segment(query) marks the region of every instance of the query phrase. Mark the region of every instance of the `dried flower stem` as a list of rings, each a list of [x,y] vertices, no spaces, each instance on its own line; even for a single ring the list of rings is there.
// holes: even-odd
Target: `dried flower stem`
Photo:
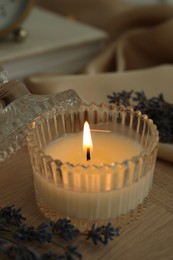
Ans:
[[[42,260],[64,259],[73,260],[82,259],[82,255],[79,250],[79,248],[71,243],[76,238],[80,235],[85,236],[88,241],[89,239],[96,245],[100,242],[106,245],[114,237],[119,235],[119,230],[112,227],[110,223],[106,226],[96,227],[96,225],[93,225],[91,230],[90,230],[84,234],[74,227],[69,219],[59,219],[58,221],[54,222],[41,223],[38,227],[35,228],[24,224],[24,220],[27,220],[21,214],[21,209],[16,209],[13,205],[8,207],[2,208],[0,210],[0,253],[4,254],[12,259],[18,259],[29,260],[27,259]],[[63,249],[64,255],[59,255],[50,251],[41,254],[41,255],[37,253],[34,247],[36,243],[34,242],[41,244],[44,251],[44,245],[47,243],[51,243],[59,248]],[[59,237],[62,240],[66,241],[66,245],[59,243]],[[8,237],[4,236],[8,233]]]

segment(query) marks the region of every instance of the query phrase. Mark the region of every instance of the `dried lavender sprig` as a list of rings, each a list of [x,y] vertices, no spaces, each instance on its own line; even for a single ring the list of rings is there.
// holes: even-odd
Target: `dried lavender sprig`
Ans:
[[[149,118],[151,118],[157,126],[160,136],[160,141],[166,143],[173,143],[173,104],[168,103],[164,99],[163,94],[158,95],[158,97],[154,97],[147,99],[146,95],[145,95],[144,91],[139,92],[135,92],[131,91],[129,92],[124,91],[120,92],[114,93],[112,95],[108,95],[109,102],[117,104],[117,105],[122,104],[126,106],[130,106],[129,105],[133,106],[135,110],[140,110],[143,114],[147,114]]]
[[[68,259],[81,259],[81,255],[77,247],[71,246],[62,245],[58,243],[54,243],[52,240],[55,234],[53,233],[52,228],[55,223],[51,222],[45,223],[40,224],[37,228],[32,227],[22,224],[25,219],[21,214],[21,209],[17,209],[13,206],[6,207],[1,208],[0,221],[2,228],[0,231],[3,232],[3,234],[0,233],[1,240],[0,241],[0,252],[8,256],[9,258],[26,260],[31,259],[42,259],[42,256],[38,256],[30,247],[23,246],[23,243],[36,241],[43,245],[46,242],[51,242],[55,244],[59,247],[64,250],[64,254],[60,256],[52,253],[54,259],[59,259],[63,256],[66,260],[68,255]],[[62,220],[61,222],[64,229],[65,229],[64,223],[66,223],[66,227],[68,231],[66,231],[66,237],[71,230],[70,236],[70,240],[72,237],[73,225],[69,225],[70,221]],[[15,228],[14,226],[13,229],[8,229],[9,225],[10,225],[15,224]],[[6,232],[8,237],[4,238],[4,232]],[[9,238],[10,234],[14,241]]]
[[[112,240],[114,236],[119,236],[120,229],[119,228],[115,228],[110,224],[112,223],[108,223],[106,226],[104,225],[100,227],[97,227],[96,224],[93,224],[91,230],[87,232],[86,237],[87,235],[87,240],[91,239],[96,246],[99,242],[100,242],[106,245],[107,243],[108,245],[109,240]]]
[[[127,91],[117,92],[113,92],[113,94],[111,95],[106,96],[108,97],[110,103],[115,103],[117,105],[121,105],[119,104],[126,105],[124,106],[130,105],[130,99],[133,92],[133,90],[132,90],[128,92]]]
[[[66,218],[62,219],[60,219],[53,224],[52,229],[53,233],[60,236],[62,238],[67,241],[73,240],[73,239],[77,237],[80,233],[78,229],[74,227],[75,226],[71,224],[71,220]]]
[[[13,204],[12,206],[8,206],[3,208],[0,208],[0,226],[4,226],[4,227],[8,224],[10,224],[18,226],[25,220],[26,220],[26,218],[22,216],[21,211],[21,209],[19,208],[15,208],[15,207]]]
[[[65,250],[64,254],[58,255],[54,253],[53,253],[50,251],[42,254],[41,257],[42,260],[66,260],[64,259],[69,260],[73,260],[82,259],[82,255],[79,250],[77,246],[73,245],[68,245],[65,249]]]
[[[73,245],[69,245],[66,247],[65,254],[66,259],[71,260],[82,259],[82,255],[79,250],[77,246]]]
[[[39,225],[36,229],[33,227],[28,226],[26,225],[22,225],[18,228],[15,230],[14,235],[13,234],[15,240],[19,242],[22,241],[26,241],[30,242],[35,241],[40,242],[38,243],[42,244],[45,242],[50,242],[52,239],[53,235],[51,231],[50,232],[51,222],[47,222],[49,223],[43,223]]]
[[[61,244],[54,238],[60,237],[66,241],[72,240],[83,233],[80,233],[72,224],[70,219],[60,219],[55,222],[42,223],[36,228],[28,226],[23,223],[24,218],[21,213],[21,209],[18,209],[13,206],[8,206],[10,207],[1,208],[0,221],[3,227],[0,231],[0,253],[2,253],[13,259],[19,259],[26,260],[30,259],[36,260],[49,259],[56,260],[64,259],[73,260],[82,259],[82,255],[78,247],[72,244]],[[96,244],[100,241],[101,243],[106,244],[115,236],[119,236],[119,229],[114,229],[110,223],[105,226],[97,227],[93,225],[91,230],[85,235],[89,239],[90,239]],[[65,253],[59,255],[53,252],[46,252],[40,255],[31,248],[29,243],[34,241],[39,242],[43,247],[45,243],[51,243],[57,246],[62,249]],[[6,233],[7,237],[4,236]],[[11,224],[15,224],[14,226]]]
[[[35,252],[32,248],[28,247],[18,244],[13,243],[5,239],[0,239],[0,252],[7,256],[11,259],[33,260],[41,260],[40,256]]]
[[[33,229],[29,229],[25,232],[28,234],[22,234],[25,236],[17,240],[13,241],[7,238],[0,239],[0,253],[2,253],[9,257],[11,259],[15,259],[30,260],[42,260],[46,259],[57,260],[64,259],[73,260],[82,259],[82,255],[77,246],[73,245],[64,245],[57,243],[53,241],[48,241],[59,247],[64,250],[64,254],[56,254],[50,251],[39,255],[32,247],[23,245],[22,243],[28,241],[30,242],[35,240],[31,237],[33,233]],[[44,240],[45,243],[47,241],[43,239],[42,244]],[[28,233],[28,230],[30,230],[30,233]]]

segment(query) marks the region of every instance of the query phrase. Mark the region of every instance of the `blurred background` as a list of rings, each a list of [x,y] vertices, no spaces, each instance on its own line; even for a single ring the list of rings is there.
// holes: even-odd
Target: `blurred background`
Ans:
[[[173,3],[173,0],[105,0],[62,0],[37,0],[38,5],[39,5],[52,11],[62,14],[66,16],[70,16],[81,21],[98,27],[104,29],[109,30],[112,22],[114,22],[115,16],[135,8],[136,7],[141,6],[153,5],[153,9],[157,5],[168,4]]]

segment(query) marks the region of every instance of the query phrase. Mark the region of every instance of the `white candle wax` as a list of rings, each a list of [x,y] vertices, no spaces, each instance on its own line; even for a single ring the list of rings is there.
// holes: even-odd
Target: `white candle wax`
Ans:
[[[83,150],[83,137],[82,132],[73,134],[69,134],[53,142],[46,146],[45,150],[44,150],[46,154],[52,156],[53,159],[58,159],[64,162],[69,162],[73,164],[92,164],[96,165],[109,164],[116,162],[120,163],[125,160],[131,159],[134,156],[139,155],[142,150],[141,144],[133,139],[128,137],[124,135],[118,134],[111,132],[96,132],[92,131],[93,149],[91,153],[91,161],[87,162],[85,153]]]
[[[142,203],[144,199],[148,196],[149,191],[151,190],[153,174],[153,169],[150,170],[146,176],[142,177],[140,181],[133,184],[128,187],[125,187],[121,189],[107,192],[77,192],[58,187],[44,178],[39,176],[35,176],[35,183],[38,194],[42,201],[50,211],[54,211],[61,216],[73,218],[78,218],[91,220],[104,219],[113,219],[123,214],[127,214],[130,210],[135,209],[138,205]]]

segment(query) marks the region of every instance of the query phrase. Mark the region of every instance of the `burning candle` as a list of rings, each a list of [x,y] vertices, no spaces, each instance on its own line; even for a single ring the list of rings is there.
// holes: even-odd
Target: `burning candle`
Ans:
[[[103,107],[92,106],[88,108],[84,106],[80,111],[81,118],[76,116],[76,111],[68,111],[69,114],[65,113],[55,115],[50,113],[50,118],[47,113],[45,117],[43,117],[40,125],[40,118],[32,123],[28,136],[28,145],[34,172],[34,177],[37,202],[41,210],[52,219],[56,219],[60,217],[69,217],[77,224],[81,223],[89,226],[93,223],[103,221],[103,223],[121,221],[121,216],[127,216],[126,222],[130,221],[128,213],[131,211],[131,218],[138,214],[141,209],[144,202],[148,197],[151,189],[157,149],[158,135],[156,128],[153,124],[147,117],[140,114],[136,114],[132,111],[125,111],[118,108]],[[84,132],[80,131],[77,122],[81,123],[81,119],[86,113],[87,108],[91,125],[91,134],[87,122],[84,127]],[[95,124],[95,118],[98,118],[99,122]],[[94,115],[93,119],[89,114]]]
[[[73,178],[69,178],[68,173],[62,177],[64,185],[70,189],[70,182],[73,182],[76,190],[81,190],[84,186],[88,191],[79,193],[71,191],[70,190],[58,189],[45,181],[39,182],[39,187],[42,187],[42,196],[45,200],[49,197],[52,207],[66,216],[73,217],[77,214],[78,218],[94,218],[98,217],[103,218],[108,217],[113,218],[118,216],[121,211],[121,214],[126,214],[130,209],[134,209],[138,204],[142,202],[148,188],[151,188],[151,183],[152,175],[143,179],[139,183],[125,188],[121,190],[111,191],[112,179],[110,175],[107,179],[102,176],[108,171],[107,167],[100,171],[100,172],[94,168],[88,169],[87,179],[81,178],[80,174],[76,173]],[[90,134],[90,130],[88,122],[85,122],[83,132],[68,134],[61,138],[47,145],[44,150],[45,154],[49,155],[54,159],[60,160],[64,163],[69,163],[75,165],[94,166],[92,165],[99,166],[108,164],[112,164],[115,162],[121,163],[126,160],[130,159],[134,156],[138,155],[142,152],[143,148],[141,144],[132,138],[132,133],[135,134],[133,130],[131,130],[131,138],[123,134],[106,130],[93,130]],[[101,184],[108,192],[103,194],[98,187]],[[117,186],[121,187],[123,176],[117,180]],[[141,199],[137,198],[140,193],[141,195]],[[124,126],[125,131],[129,130]],[[122,204],[120,201],[120,197],[123,202]],[[132,200],[131,195],[135,197]],[[88,192],[92,190],[92,194]],[[132,201],[129,202],[129,197]]]

